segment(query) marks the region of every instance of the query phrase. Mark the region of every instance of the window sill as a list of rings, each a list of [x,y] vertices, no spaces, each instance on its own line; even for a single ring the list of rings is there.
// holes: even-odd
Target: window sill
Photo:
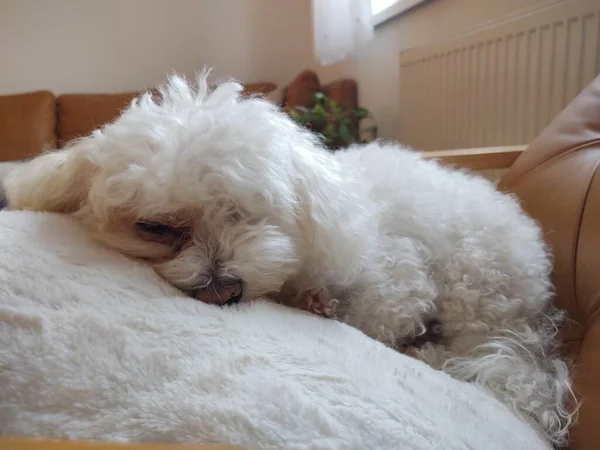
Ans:
[[[397,2],[382,11],[381,11],[373,16],[373,23],[376,27],[391,19],[428,0],[398,0]]]

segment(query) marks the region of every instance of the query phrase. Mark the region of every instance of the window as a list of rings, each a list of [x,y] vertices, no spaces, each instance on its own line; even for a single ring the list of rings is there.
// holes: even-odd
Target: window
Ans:
[[[388,20],[393,17],[427,0],[371,0],[371,7],[374,23],[376,25]]]

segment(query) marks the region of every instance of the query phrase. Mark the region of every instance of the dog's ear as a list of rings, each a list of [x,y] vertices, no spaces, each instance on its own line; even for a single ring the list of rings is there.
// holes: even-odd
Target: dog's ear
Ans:
[[[4,181],[5,196],[10,210],[28,210],[64,213],[68,214],[78,210],[86,198],[90,188],[92,176],[96,169],[95,165],[86,157],[86,144],[82,141],[69,148],[63,150],[46,153],[24,163],[10,172]]]

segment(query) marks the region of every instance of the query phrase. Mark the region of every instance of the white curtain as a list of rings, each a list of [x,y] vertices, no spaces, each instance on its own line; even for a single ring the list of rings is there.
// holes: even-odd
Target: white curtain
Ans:
[[[332,64],[342,60],[347,56],[355,54],[357,49],[373,38],[374,32],[371,10],[371,0],[312,0],[315,55],[320,64]]]

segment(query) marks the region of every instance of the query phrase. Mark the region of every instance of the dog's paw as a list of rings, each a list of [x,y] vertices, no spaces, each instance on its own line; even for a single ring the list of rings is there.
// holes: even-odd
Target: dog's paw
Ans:
[[[338,300],[331,297],[326,288],[320,288],[302,292],[298,297],[297,307],[317,315],[327,318],[335,318],[337,315],[337,309],[339,302]]]
[[[395,347],[401,352],[416,357],[417,351],[427,343],[438,344],[443,338],[444,328],[440,320],[436,318],[429,318],[424,322],[425,328],[424,330],[420,335],[408,337],[398,341]]]

